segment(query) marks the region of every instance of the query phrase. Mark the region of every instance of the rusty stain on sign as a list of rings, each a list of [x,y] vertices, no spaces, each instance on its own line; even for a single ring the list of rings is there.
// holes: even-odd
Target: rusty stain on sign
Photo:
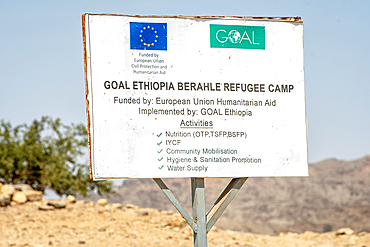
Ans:
[[[295,16],[297,17],[265,17],[239,16],[184,16],[178,15],[180,16],[160,15],[131,15],[111,14],[101,14],[87,13],[82,16],[89,15],[110,16],[124,16],[129,17],[150,18],[171,18],[192,19],[235,19],[256,20],[261,20],[278,21],[282,21],[297,22],[302,23],[301,17]]]
[[[89,102],[88,98],[89,92],[87,72],[87,64],[88,58],[87,60],[86,33],[85,25],[86,21],[86,15],[85,13],[82,17],[82,24],[84,53],[84,61],[85,81],[85,92],[86,104],[87,124],[88,137],[89,153],[89,160],[90,160],[89,164],[90,170],[89,168],[90,174],[90,178],[92,179],[93,177],[92,164],[92,159],[91,140],[91,135],[90,131],[91,123],[90,119]]]

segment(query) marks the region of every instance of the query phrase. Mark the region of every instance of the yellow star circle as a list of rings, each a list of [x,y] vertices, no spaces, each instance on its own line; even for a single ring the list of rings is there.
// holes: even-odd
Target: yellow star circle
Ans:
[[[146,46],[151,47],[149,46],[154,46],[154,43],[158,42],[157,41],[158,35],[155,35],[155,37],[154,42],[150,43],[143,42],[145,41],[142,39],[139,40]],[[141,33],[143,33],[146,29],[154,31],[154,33],[158,33],[157,32],[154,28],[155,27],[151,27],[148,25],[147,27],[143,27],[142,31],[141,29],[140,32]],[[144,37],[140,34],[139,37],[141,38]]]

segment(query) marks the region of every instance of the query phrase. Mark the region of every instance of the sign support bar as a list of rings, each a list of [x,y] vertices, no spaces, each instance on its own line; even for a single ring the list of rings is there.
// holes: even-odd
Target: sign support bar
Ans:
[[[163,181],[159,178],[155,178],[153,179],[182,216],[193,230],[194,238],[194,247],[207,247],[207,234],[222,214],[248,178],[233,178],[215,202],[214,204],[207,214],[205,214],[205,199],[204,178],[191,178],[191,188],[192,204],[193,218],[189,215]]]
[[[177,199],[165,184],[160,178],[153,178],[153,179],[161,189],[167,197],[186,221],[193,230],[195,232],[197,232],[197,226],[194,222],[190,215],[186,212],[186,210],[182,207]]]
[[[223,192],[221,194],[207,214],[207,233],[208,233],[231,202],[242,186],[246,181],[249,178],[233,178]]]

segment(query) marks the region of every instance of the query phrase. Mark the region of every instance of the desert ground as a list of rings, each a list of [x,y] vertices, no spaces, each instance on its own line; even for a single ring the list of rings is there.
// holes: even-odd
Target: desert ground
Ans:
[[[52,203],[44,199],[40,201],[28,202],[23,204],[13,202],[5,207],[0,207],[0,246],[27,246],[31,247],[64,246],[158,246],[164,247],[171,246],[193,246],[193,237],[191,229],[177,212],[138,207],[133,205],[123,205],[119,203],[113,203],[86,201],[81,200],[75,201],[64,201]],[[351,246],[370,247],[370,233],[362,232],[356,234],[348,228],[325,233],[317,233],[308,231],[302,234],[286,232],[273,236],[256,234],[213,228],[208,235],[208,246],[213,247],[230,246],[263,247],[267,246],[302,247],[308,246],[327,247]]]

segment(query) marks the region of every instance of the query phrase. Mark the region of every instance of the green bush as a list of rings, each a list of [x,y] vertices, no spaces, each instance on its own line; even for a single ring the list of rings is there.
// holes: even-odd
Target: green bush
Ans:
[[[112,183],[108,181],[101,181],[95,182],[90,179],[88,164],[77,163],[84,157],[84,153],[87,149],[87,132],[85,126],[81,124],[68,126],[61,123],[60,119],[53,120],[51,117],[42,117],[41,121],[35,120],[29,126],[25,124],[17,126],[13,128],[9,122],[1,121],[0,130],[0,181],[13,184],[24,183],[31,185],[35,190],[44,191],[47,187],[53,190],[59,195],[74,195],[79,194],[87,196],[95,191],[100,194],[112,192]]]

